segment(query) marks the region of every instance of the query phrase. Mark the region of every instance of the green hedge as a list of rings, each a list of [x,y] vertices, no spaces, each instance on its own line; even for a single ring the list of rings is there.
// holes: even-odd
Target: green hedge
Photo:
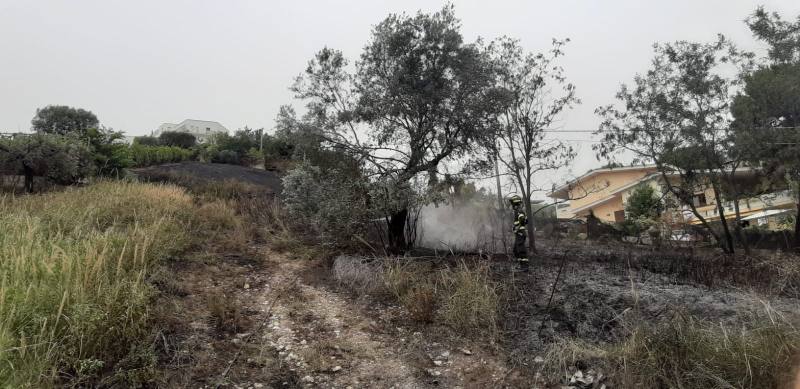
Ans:
[[[195,151],[183,149],[179,147],[161,146],[147,146],[135,144],[130,147],[130,154],[134,167],[143,167],[160,164],[174,162],[180,162],[189,159]]]

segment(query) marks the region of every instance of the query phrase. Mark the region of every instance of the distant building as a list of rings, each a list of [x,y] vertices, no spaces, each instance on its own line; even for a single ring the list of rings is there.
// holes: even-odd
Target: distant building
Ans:
[[[184,132],[194,134],[198,142],[203,143],[209,141],[216,133],[228,133],[227,129],[219,123],[214,121],[210,121],[187,119],[178,124],[166,123],[162,124],[159,128],[151,133],[152,136],[156,137],[160,136],[163,132]]]
[[[680,203],[671,194],[665,193],[664,184],[665,176],[673,186],[680,177],[676,172],[668,171],[663,175],[659,173],[655,164],[627,167],[603,168],[592,170],[547,194],[551,198],[569,201],[568,206],[558,205],[558,219],[584,218],[590,213],[605,222],[618,224],[626,221],[625,206],[628,199],[638,186],[652,186],[656,193],[662,193],[664,198],[673,199],[669,203]],[[786,191],[775,191],[762,194],[757,197],[742,199],[739,203],[741,221],[749,223],[757,223],[762,226],[774,229],[790,214],[796,213],[795,199]],[[720,220],[720,208],[728,220],[735,218],[735,207],[733,203],[724,199],[716,199],[710,183],[696,188],[692,199],[694,208],[708,221]],[[692,213],[690,207],[681,203],[677,208],[668,210],[670,214],[674,214],[689,224],[701,224],[700,220]],[[735,172],[739,185],[758,185],[756,169],[742,169]]]

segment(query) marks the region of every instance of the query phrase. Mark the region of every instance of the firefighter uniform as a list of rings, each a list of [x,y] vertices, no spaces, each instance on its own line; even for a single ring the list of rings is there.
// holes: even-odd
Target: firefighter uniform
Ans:
[[[525,245],[526,237],[526,226],[528,222],[527,216],[525,214],[522,210],[522,201],[517,195],[509,199],[514,209],[514,217],[513,228],[515,239],[513,249],[513,253],[516,258],[519,265],[520,269],[527,272],[529,265],[529,261]]]

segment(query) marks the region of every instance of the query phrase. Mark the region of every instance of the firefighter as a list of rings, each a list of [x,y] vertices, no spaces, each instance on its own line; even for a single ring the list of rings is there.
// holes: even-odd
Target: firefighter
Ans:
[[[529,261],[525,245],[526,237],[526,226],[528,221],[527,217],[523,211],[522,199],[518,196],[514,194],[509,200],[514,211],[514,215],[513,230],[515,237],[513,252],[518,262],[520,271],[528,273],[529,269]]]

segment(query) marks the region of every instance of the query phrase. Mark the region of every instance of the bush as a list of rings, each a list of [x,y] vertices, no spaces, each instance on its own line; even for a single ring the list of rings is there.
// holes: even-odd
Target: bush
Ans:
[[[42,176],[55,183],[65,185],[72,185],[86,178],[94,169],[93,160],[91,150],[78,138],[70,136],[44,135],[37,134],[29,136],[21,136],[11,140],[0,140],[0,175],[25,175],[27,191],[33,191],[33,176]]]
[[[194,147],[197,143],[196,136],[190,133],[180,132],[174,132],[168,131],[161,134],[158,139],[159,145],[163,146],[178,147],[184,149],[190,149]]]
[[[130,145],[130,155],[133,162],[133,166],[138,167],[144,167],[166,163],[179,162],[189,159],[192,155],[193,151],[184,149],[177,147],[159,146],[155,147],[149,146],[144,146],[139,144]]]
[[[356,241],[355,236],[363,236],[366,229],[371,215],[367,203],[367,183],[361,180],[354,180],[350,177],[335,170],[325,173],[321,168],[307,164],[302,164],[288,173],[284,178],[284,193],[287,203],[294,214],[309,220],[309,229],[319,232],[326,245],[341,246],[351,244]]]
[[[133,143],[134,145],[151,146],[159,146],[160,142],[158,138],[151,136],[141,136],[139,137],[135,137]]]
[[[242,161],[239,155],[235,151],[229,150],[224,150],[220,152],[216,162],[218,163],[236,165],[241,165]]]
[[[122,132],[116,132],[112,129],[102,128],[91,128],[87,130],[86,135],[92,150],[98,174],[106,176],[120,176],[124,169],[133,166],[133,160],[131,159],[129,146],[117,142],[124,137]]]

